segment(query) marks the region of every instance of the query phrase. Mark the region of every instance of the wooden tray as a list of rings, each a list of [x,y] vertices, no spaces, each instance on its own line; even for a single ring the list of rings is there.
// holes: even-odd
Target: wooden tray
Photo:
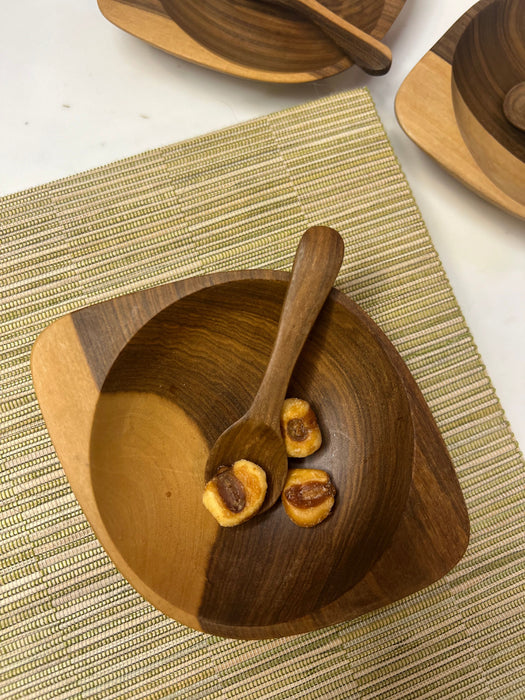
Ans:
[[[183,28],[170,17],[160,0],[98,0],[98,5],[103,15],[111,22],[122,29],[173,55],[193,63],[225,73],[260,81],[284,83],[299,83],[313,81],[339,73],[352,65],[351,61],[313,24],[286,10],[252,0],[225,0],[230,25],[234,26],[236,8],[250,14],[239,16],[238,41],[244,41],[244,51],[217,53],[212,35],[207,37],[204,25]],[[324,4],[378,39],[382,39],[402,9],[405,0],[373,0],[365,4],[351,0],[327,0]],[[251,27],[249,37],[254,36],[253,41],[246,37],[247,16]]]
[[[508,0],[509,15],[505,20],[512,25],[506,27],[502,0],[481,0],[465,13],[420,61],[403,82],[396,96],[395,107],[399,123],[410,138],[461,182],[485,199],[519,218],[525,219],[525,133],[510,125],[505,119],[501,107],[505,93],[515,83],[525,79],[525,0]],[[513,34],[514,45],[511,51],[502,38]],[[520,19],[510,15],[510,8]]]
[[[37,339],[32,354],[32,373],[37,396],[54,446],[73,490],[95,532],[120,571],[142,595],[164,613],[189,626],[213,634],[239,638],[266,638],[302,633],[374,610],[419,590],[443,576],[462,557],[468,543],[469,525],[465,506],[450,458],[420,391],[394,347],[368,316],[345,295],[333,290],[303,350],[290,385],[291,393],[312,400],[321,423],[325,445],[303,465],[330,470],[339,492],[332,516],[314,529],[299,528],[288,520],[280,504],[236,528],[220,528],[200,503],[207,453],[216,436],[248,407],[272,347],[288,273],[260,270],[223,273],[193,278],[125,296],[69,314],[49,326]],[[385,492],[380,513],[367,488]]]

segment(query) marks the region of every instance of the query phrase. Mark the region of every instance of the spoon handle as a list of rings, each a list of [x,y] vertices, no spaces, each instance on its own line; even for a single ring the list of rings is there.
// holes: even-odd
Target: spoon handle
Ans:
[[[330,10],[318,0],[272,0],[278,4],[294,9],[307,17],[321,28],[346,54],[352,61],[366,72],[372,75],[383,75],[390,69],[392,61],[392,55],[390,50],[386,45]]]
[[[311,227],[303,234],[297,249],[290,280],[281,312],[275,343],[262,381],[249,411],[251,417],[273,425],[279,422],[279,417],[291,375],[301,350],[324,303],[333,286],[343,260],[344,246],[343,240],[338,232],[328,227]]]

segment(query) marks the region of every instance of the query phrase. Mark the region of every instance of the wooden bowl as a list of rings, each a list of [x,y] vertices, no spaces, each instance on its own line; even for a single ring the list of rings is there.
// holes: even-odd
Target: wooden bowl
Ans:
[[[506,95],[517,85],[525,80],[525,0],[500,0],[489,4],[473,17],[457,44],[452,64],[452,96],[456,118],[464,140],[480,167],[497,185],[520,203],[525,205],[525,132],[515,127],[505,115],[504,106]]]
[[[288,276],[271,270],[215,274],[148,290],[76,312],[52,324],[38,339],[31,359],[36,392],[52,438],[73,489],[103,546],[132,585],[163,612],[196,629],[231,637],[254,638],[296,634],[354,616],[409,593],[437,579],[459,559],[468,541],[468,520],[448,454],[419,392],[395,350],[377,326],[343,294],[333,290],[302,352],[289,387],[289,394],[309,400],[317,413],[325,441],[320,451],[299,463],[328,470],[336,484],[337,496],[333,514],[317,528],[303,529],[290,522],[281,504],[235,528],[220,528],[201,503],[207,454],[216,437],[246,410],[262,376],[272,346]]]
[[[460,181],[487,200],[517,217],[525,219],[525,131],[519,129],[506,118],[504,112],[505,97],[513,86],[525,80],[525,0],[480,0],[455,23],[410,72],[397,93],[395,105],[398,120],[409,137]]]
[[[314,24],[298,14],[260,0],[145,0],[98,0],[99,9],[107,19],[128,32],[178,57],[215,70],[255,80],[283,83],[302,83],[334,75],[350,67],[352,63],[334,43]],[[402,10],[405,0],[374,0],[364,3],[353,0],[325,0],[324,4],[356,26],[381,40]]]

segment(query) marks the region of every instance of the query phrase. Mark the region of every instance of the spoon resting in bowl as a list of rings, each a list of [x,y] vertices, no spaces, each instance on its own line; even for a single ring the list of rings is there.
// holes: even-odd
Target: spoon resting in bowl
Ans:
[[[266,496],[259,512],[269,509],[280,497],[288,471],[288,458],[280,428],[280,414],[292,372],[305,342],[324,303],[333,286],[343,260],[344,244],[339,233],[328,227],[311,227],[304,233],[298,245],[271,355],[260,385],[249,409],[243,416],[221,434],[210,451],[205,470],[205,479],[208,483],[222,467],[229,467],[239,460],[249,460],[263,469],[266,475],[267,485]]]
[[[383,75],[389,71],[392,61],[392,55],[390,49],[383,43],[330,10],[318,0],[263,0],[298,12],[313,22],[329,36],[336,45],[343,50],[350,60],[367,73],[373,75]]]

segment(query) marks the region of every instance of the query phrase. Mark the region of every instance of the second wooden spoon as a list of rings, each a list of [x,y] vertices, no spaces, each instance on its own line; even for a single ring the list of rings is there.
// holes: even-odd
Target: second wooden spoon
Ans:
[[[247,459],[261,466],[266,472],[268,484],[267,494],[261,510],[265,510],[275,503],[282,491],[288,470],[288,460],[280,430],[280,413],[294,366],[313,325],[335,281],[343,259],[344,243],[339,233],[329,227],[312,227],[305,232],[298,245],[291,276],[280,317],[276,338],[268,364],[259,388],[247,413],[221,434],[210,451],[205,470],[205,481],[211,480],[220,466],[228,466],[240,459]]]
[[[391,68],[392,56],[390,49],[384,44],[359,28],[348,22],[344,18],[330,10],[317,0],[264,0],[296,11],[305,16],[320,27],[345,53],[352,61],[366,72],[373,75],[383,75]]]

